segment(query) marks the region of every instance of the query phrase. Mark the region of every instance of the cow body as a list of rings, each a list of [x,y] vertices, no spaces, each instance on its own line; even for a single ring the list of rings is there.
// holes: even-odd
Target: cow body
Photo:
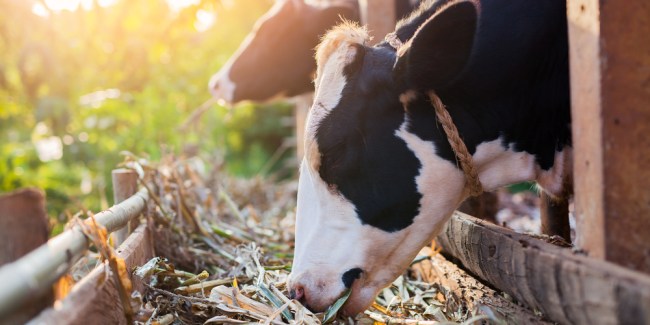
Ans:
[[[563,194],[571,166],[568,55],[565,4],[562,0],[527,1],[493,0],[489,1],[426,1],[417,12],[399,24],[392,38],[373,47],[368,47],[368,35],[364,29],[350,24],[337,27],[324,38],[317,51],[317,71],[315,100],[308,119],[298,195],[296,249],[290,285],[293,295],[315,310],[323,310],[348,288],[353,290],[344,312],[354,314],[369,306],[376,294],[404,271],[420,249],[437,235],[454,210],[469,194],[464,175],[426,93],[435,92],[446,106],[473,159],[483,186],[487,191],[518,182],[533,180],[552,195]]]
[[[280,0],[264,15],[257,21],[253,30],[245,39],[236,52],[221,69],[210,80],[209,87],[214,96],[228,103],[234,103],[244,100],[264,101],[277,97],[289,97],[311,92],[313,91],[313,77],[317,64],[313,61],[314,49],[318,44],[321,36],[343,20],[359,22],[363,9],[356,0]],[[410,12],[415,6],[415,0],[399,0],[395,2],[397,15],[401,17]]]

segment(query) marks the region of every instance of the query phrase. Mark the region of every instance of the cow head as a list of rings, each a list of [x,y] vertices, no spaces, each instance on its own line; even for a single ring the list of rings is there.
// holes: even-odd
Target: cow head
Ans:
[[[307,3],[302,0],[278,0],[272,8],[257,21],[252,32],[247,36],[236,52],[222,68],[210,80],[209,87],[214,96],[231,104],[243,100],[252,100],[263,101],[279,95],[292,96],[313,91],[311,80],[316,67],[313,58],[313,50],[318,43],[320,37],[330,28],[340,22],[341,17],[354,20],[358,19],[358,8],[347,1],[340,1],[333,4],[324,5]]]
[[[425,22],[411,40],[398,51],[384,43],[373,47],[367,46],[368,36],[366,30],[352,24],[338,26],[326,35],[316,51],[317,71],[315,100],[308,118],[305,140],[305,157],[302,162],[299,181],[295,255],[289,286],[292,294],[313,310],[322,311],[332,303],[349,287],[353,292],[343,310],[349,315],[362,311],[370,305],[378,291],[387,286],[404,271],[420,249],[434,238],[454,210],[467,195],[464,175],[455,164],[436,155],[435,145],[418,137],[410,130],[409,115],[404,105],[418,97],[418,91],[432,89],[445,84],[461,71],[469,57],[476,27],[477,11],[473,3],[463,2],[446,7]],[[436,128],[434,119],[430,128]]]

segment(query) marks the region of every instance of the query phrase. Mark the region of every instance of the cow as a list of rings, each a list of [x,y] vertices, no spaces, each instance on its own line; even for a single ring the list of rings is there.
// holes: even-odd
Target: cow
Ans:
[[[271,9],[256,22],[253,29],[241,44],[236,52],[216,74],[210,79],[209,88],[213,96],[228,103],[236,103],[243,100],[266,101],[279,96],[289,97],[314,91],[312,81],[315,64],[313,57],[314,48],[318,45],[319,39],[325,32],[343,19],[359,21],[359,9],[356,1],[340,1],[330,4],[305,2],[301,0],[281,0],[275,2]]]
[[[279,0],[255,24],[253,29],[241,44],[236,52],[219,71],[212,76],[209,83],[209,88],[213,96],[230,104],[245,100],[264,101],[279,97],[290,97],[313,92],[313,75],[316,69],[316,65],[313,59],[314,49],[319,43],[320,37],[342,20],[360,22],[362,7],[356,0],[307,1],[303,0]],[[395,0],[396,15],[401,18],[413,10],[418,1],[412,0]]]
[[[476,187],[457,160],[458,150],[452,146],[434,106],[446,109],[464,144],[479,185],[487,191],[518,182],[534,181],[549,195],[559,197],[566,193],[571,177],[571,132],[566,4],[563,0],[522,1],[512,0],[473,0],[435,1],[427,0],[409,17],[399,23],[392,34],[379,44],[370,47],[367,30],[352,23],[339,25],[327,33],[318,47],[314,102],[309,114],[305,134],[305,155],[300,166],[294,261],[288,284],[290,296],[315,311],[323,311],[350,288],[351,294],[343,308],[344,314],[353,315],[367,308],[381,289],[388,285],[406,269],[420,250],[438,234],[455,209]]]

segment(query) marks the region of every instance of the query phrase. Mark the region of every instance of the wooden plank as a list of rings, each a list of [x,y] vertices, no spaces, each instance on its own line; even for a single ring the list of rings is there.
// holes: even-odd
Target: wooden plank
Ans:
[[[294,97],[290,100],[294,105],[295,109],[294,111],[295,121],[296,143],[296,153],[298,160],[298,165],[301,162],[304,154],[304,135],[307,119],[308,114],[310,109],[313,102],[313,93],[310,93],[299,96]]]
[[[395,8],[396,10],[395,0],[361,0],[359,1],[362,14],[362,20],[368,27],[370,34],[373,38],[372,44],[380,43],[384,39],[385,35],[393,31],[394,31],[397,18]]]
[[[40,313],[37,317],[31,320],[28,324],[72,324],[87,325],[90,320],[95,324],[126,324],[118,292],[114,281],[114,277],[106,275],[104,265],[100,265],[74,286],[69,295],[64,299],[56,304],[56,308],[49,308]],[[143,224],[136,229],[117,250],[117,255],[125,261],[128,270],[145,263],[154,256],[152,237],[147,225]],[[144,286],[138,277],[130,276],[134,289],[142,292]]]
[[[544,317],[561,324],[650,324],[650,276],[604,261],[579,254],[568,248],[562,248],[524,234],[519,234],[505,228],[459,213],[455,213],[437,240],[443,251],[458,260],[467,270],[486,282],[532,308],[543,313]]]
[[[47,242],[49,234],[49,223],[45,205],[45,198],[42,191],[35,189],[24,189],[0,196],[0,265],[6,264],[16,260]],[[49,290],[46,294],[31,301],[13,310],[11,315],[0,319],[0,324],[16,324],[23,323],[36,315],[43,309],[51,305],[54,299],[53,291]]]
[[[646,0],[614,1],[584,0],[568,0],[568,11],[570,47],[575,184],[575,200],[577,227],[577,245],[593,256],[646,272],[650,272],[650,198],[650,123],[650,37],[650,6]]]
[[[40,190],[34,189],[24,189],[0,196],[0,265],[12,262],[18,259],[46,242],[49,234],[49,224],[45,206],[45,199],[44,195]]]
[[[113,188],[114,204],[117,204],[127,199],[135,194],[138,190],[138,183],[137,185],[138,175],[134,170],[126,169],[116,169],[112,171],[112,180]],[[137,218],[133,218],[128,224],[111,234],[114,246],[118,247],[138,225],[139,221]]]

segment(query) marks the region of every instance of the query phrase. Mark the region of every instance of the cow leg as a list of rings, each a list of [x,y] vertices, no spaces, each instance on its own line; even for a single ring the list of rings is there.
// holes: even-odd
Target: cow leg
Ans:
[[[498,211],[498,196],[494,193],[489,192],[485,192],[479,196],[475,197],[471,197],[465,200],[458,209],[459,211],[470,215],[480,219],[496,223],[496,214]]]
[[[560,236],[569,243],[571,242],[569,219],[569,200],[567,195],[558,198],[554,198],[542,191],[541,196],[540,210],[541,220],[541,229],[542,233],[553,236],[554,235]]]

